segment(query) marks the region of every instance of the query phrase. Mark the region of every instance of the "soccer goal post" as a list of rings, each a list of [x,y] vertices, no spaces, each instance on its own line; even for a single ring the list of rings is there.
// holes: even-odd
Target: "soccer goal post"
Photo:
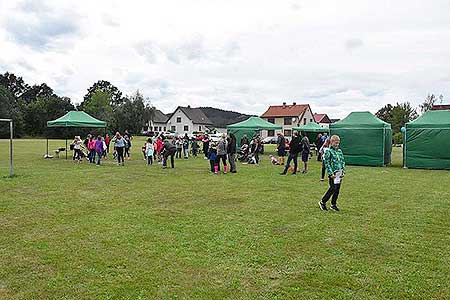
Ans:
[[[13,120],[11,119],[0,119],[0,122],[9,122],[10,128],[10,133],[9,152],[10,170],[10,177],[12,177],[14,176],[13,157]]]

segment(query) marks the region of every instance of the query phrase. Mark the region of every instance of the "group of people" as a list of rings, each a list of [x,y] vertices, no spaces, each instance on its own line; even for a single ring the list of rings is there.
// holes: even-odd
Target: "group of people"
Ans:
[[[330,208],[335,211],[339,211],[337,204],[339,194],[342,180],[345,174],[345,160],[341,149],[339,149],[340,140],[339,136],[333,135],[330,139],[326,133],[319,134],[315,142],[318,156],[318,161],[322,162],[321,176],[320,181],[325,181],[325,173],[328,174],[329,187],[319,203],[320,210],[328,211],[326,204],[331,198],[331,204]],[[297,171],[297,162],[298,156],[301,152],[301,158],[304,164],[304,168],[301,173],[308,173],[308,160],[311,150],[309,140],[305,132],[301,131],[301,139],[298,132],[294,130],[289,146],[289,154],[283,170],[280,174],[285,176],[290,168],[291,160],[294,164],[291,174],[295,175]],[[272,156],[271,157],[272,164],[283,165],[286,154],[286,140],[282,133],[278,133],[277,144],[277,149],[279,160]]]
[[[87,135],[86,139],[82,140],[80,136],[76,136],[69,147],[73,150],[73,161],[77,163],[81,163],[85,157],[90,163],[100,166],[102,159],[106,159],[109,153],[111,141],[114,145],[114,158],[117,158],[119,165],[124,165],[124,158],[126,157],[130,160],[130,152],[132,135],[126,130],[124,136],[123,136],[118,133],[111,139],[107,133],[104,137],[100,135],[96,137],[90,134]]]
[[[305,132],[301,131],[301,137],[300,139],[298,131],[294,131],[292,135],[292,139],[289,143],[289,149],[288,158],[283,171],[279,175],[286,175],[290,167],[291,160],[294,165],[291,173],[294,175],[297,173],[298,165],[298,157],[301,153],[301,157],[304,167],[302,173],[308,173],[308,161],[310,153],[310,145],[309,140]],[[286,153],[286,139],[282,133],[278,133],[277,144],[277,151],[279,158],[280,165],[284,165]]]
[[[218,174],[221,169],[221,163],[222,165],[224,174],[228,173],[228,164],[229,162],[231,174],[237,172],[236,160],[237,146],[236,136],[232,133],[227,134],[223,133],[218,142],[211,141],[208,136],[205,136],[202,141],[203,141],[203,150],[205,153],[205,158],[209,160],[210,166],[210,172],[214,174]]]
[[[345,174],[345,160],[342,152],[339,148],[340,138],[336,134],[330,137],[326,133],[319,135],[315,142],[319,161],[323,162],[320,181],[325,181],[325,173],[328,173],[329,188],[318,204],[322,210],[328,210],[326,204],[331,199],[331,210],[339,211],[337,204],[342,180]],[[79,136],[75,136],[70,148],[74,151],[73,160],[79,163],[85,158],[90,162],[99,166],[103,158],[107,158],[111,142],[114,146],[114,156],[117,160],[117,164],[123,166],[125,158],[130,159],[130,152],[132,136],[127,130],[122,136],[118,131],[111,140],[108,134],[95,137],[89,134],[83,142]],[[182,154],[186,160],[189,156],[189,145],[192,155],[196,157],[200,147],[196,139],[190,139],[186,133],[185,136],[169,138],[160,135],[153,139],[148,138],[142,148],[143,156],[149,166],[156,160],[162,164],[163,168],[167,168],[167,163],[170,157],[171,168],[175,167],[175,158],[181,158]],[[232,133],[223,134],[217,142],[210,139],[208,135],[204,135],[202,139],[202,150],[209,163],[210,173],[217,174],[223,170],[224,175],[229,171],[236,174],[237,146],[236,136]],[[289,143],[282,133],[278,133],[277,144],[278,161],[274,156],[270,157],[273,164],[284,165],[284,170],[279,174],[286,175],[291,168],[293,176],[297,173],[298,163],[298,158],[300,154],[304,166],[302,173],[308,173],[308,161],[311,150],[309,140],[305,133],[294,131]],[[248,163],[259,164],[259,156],[263,148],[260,137],[256,136],[249,140],[245,134],[240,141],[241,145],[240,154],[247,152]],[[290,167],[292,161],[294,168]],[[288,153],[287,161],[284,160]]]

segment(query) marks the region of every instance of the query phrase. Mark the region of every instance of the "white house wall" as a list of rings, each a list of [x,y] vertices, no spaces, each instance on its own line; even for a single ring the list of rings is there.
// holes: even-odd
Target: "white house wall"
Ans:
[[[168,121],[167,124],[167,130],[172,130],[172,126],[175,126],[175,132],[178,134],[183,134],[185,133],[192,134],[193,131],[198,131],[198,124],[196,129],[195,127],[194,129],[194,123],[188,118],[186,114],[184,114],[182,110],[178,108]],[[184,131],[184,126],[188,126],[189,131]],[[181,121],[180,123],[176,122],[178,117],[181,117]]]

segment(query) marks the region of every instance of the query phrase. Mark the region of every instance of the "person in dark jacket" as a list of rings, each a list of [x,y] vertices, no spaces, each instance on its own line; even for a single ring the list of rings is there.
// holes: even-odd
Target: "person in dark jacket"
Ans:
[[[298,155],[301,150],[301,143],[300,139],[298,135],[298,131],[294,131],[293,134],[292,139],[290,143],[289,155],[284,170],[280,175],[286,175],[288,170],[290,166],[291,161],[295,162],[294,163],[294,168],[292,174],[295,175],[297,171],[298,161]]]
[[[278,160],[280,164],[284,165],[285,161],[284,159],[286,155],[286,142],[285,138],[281,132],[280,132],[276,135],[278,135],[277,140],[277,151],[279,159]]]
[[[304,164],[304,168],[302,171],[303,174],[306,174],[308,171],[308,161],[310,153],[310,145],[309,140],[304,131],[301,131],[301,137],[302,135],[301,144],[301,153],[302,161]]]
[[[163,168],[167,168],[167,160],[170,155],[171,164],[171,168],[174,168],[174,158],[176,151],[176,147],[174,141],[171,141],[167,139],[164,141],[163,148]]]
[[[319,133],[315,141],[316,151],[317,157],[317,161],[321,161],[322,158],[319,152],[319,151],[323,145],[325,143],[322,140],[322,135],[323,134]]]
[[[227,150],[228,158],[230,165],[230,171],[231,173],[235,173],[237,172],[236,165],[236,153],[237,151],[236,146],[237,148],[236,143],[237,143],[235,135],[233,133],[229,133],[228,137],[228,141]]]
[[[209,148],[210,140],[209,136],[206,134],[205,134],[202,140],[203,145],[202,150],[206,160],[207,158],[208,160],[208,152]]]

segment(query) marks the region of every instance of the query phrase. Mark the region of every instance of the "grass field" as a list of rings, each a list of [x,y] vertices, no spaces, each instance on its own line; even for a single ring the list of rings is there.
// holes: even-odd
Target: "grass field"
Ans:
[[[307,175],[279,176],[280,168],[269,165],[268,156],[263,156],[261,166],[238,165],[238,174],[212,175],[208,173],[208,162],[201,158],[176,161],[176,168],[163,170],[160,165],[146,166],[139,151],[142,142],[135,139],[132,159],[122,168],[107,160],[101,168],[86,164],[77,165],[63,159],[44,160],[45,140],[15,140],[16,178],[7,178],[7,141],[0,140],[0,299],[344,299],[450,299],[450,171],[406,170],[401,168],[401,153],[394,148],[394,166],[385,168],[348,167],[339,202],[341,213],[319,211],[317,203],[327,188],[326,183],[319,182],[320,165],[314,160]],[[50,149],[62,146],[63,142],[52,141]]]

